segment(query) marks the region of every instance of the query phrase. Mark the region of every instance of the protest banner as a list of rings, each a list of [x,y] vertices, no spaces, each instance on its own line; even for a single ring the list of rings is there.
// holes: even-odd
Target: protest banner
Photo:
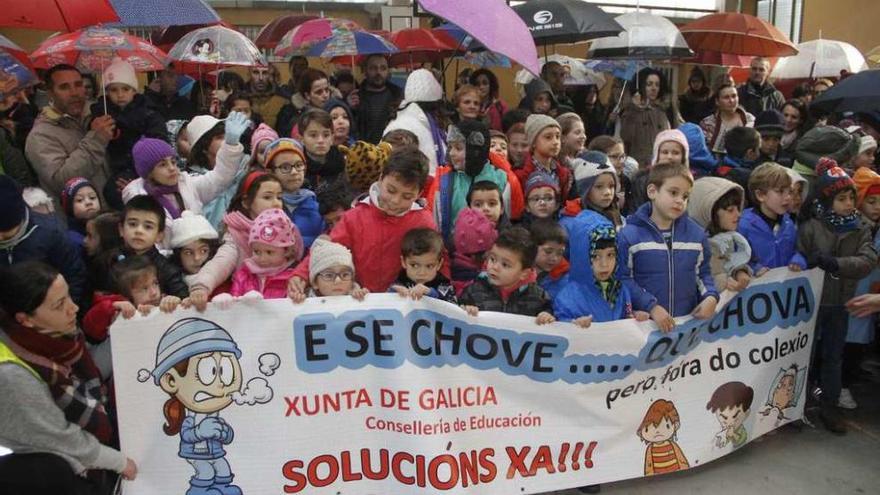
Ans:
[[[270,493],[347,494],[461,493],[466,494],[536,493],[693,468],[723,456],[771,430],[802,416],[811,346],[823,275],[818,269],[800,274],[777,268],[731,299],[727,293],[711,320],[682,319],[670,334],[655,331],[652,322],[616,321],[581,329],[570,324],[536,325],[533,318],[485,312],[473,318],[454,305],[435,300],[410,301],[393,294],[371,294],[361,303],[347,297],[311,299],[299,306],[285,300],[237,302],[231,309],[185,310],[116,322],[111,332],[122,450],[139,463],[139,478],[126,485],[125,494],[182,494],[192,487],[224,493],[266,494]]]

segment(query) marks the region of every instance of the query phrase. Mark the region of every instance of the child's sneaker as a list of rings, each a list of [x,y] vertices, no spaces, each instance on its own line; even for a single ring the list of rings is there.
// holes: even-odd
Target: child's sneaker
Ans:
[[[838,406],[844,409],[851,410],[856,409],[858,406],[857,402],[854,399],[851,392],[848,388],[842,388],[840,394],[838,402]]]

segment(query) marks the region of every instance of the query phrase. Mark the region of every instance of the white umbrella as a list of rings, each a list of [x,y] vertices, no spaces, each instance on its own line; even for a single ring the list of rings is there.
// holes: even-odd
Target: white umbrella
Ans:
[[[867,68],[865,58],[853,45],[840,41],[819,39],[801,43],[797,45],[799,53],[793,56],[780,58],[770,75],[772,79],[796,79],[830,77],[839,77],[842,70],[855,73]]]
[[[567,75],[564,82],[565,86],[576,86],[595,85],[601,90],[607,82],[604,75],[585,66],[585,60],[559,54],[553,54],[538,60],[542,60],[542,66],[549,62],[556,62],[562,65],[566,69]],[[524,86],[536,77],[526,70],[522,69],[516,73],[515,83]]]
[[[588,52],[588,58],[609,59],[619,58],[638,59],[663,59],[689,57],[694,55],[678,28],[670,21],[664,17],[636,11],[620,15],[615,18],[618,23],[626,29],[618,35],[613,37],[600,38],[593,41]]]

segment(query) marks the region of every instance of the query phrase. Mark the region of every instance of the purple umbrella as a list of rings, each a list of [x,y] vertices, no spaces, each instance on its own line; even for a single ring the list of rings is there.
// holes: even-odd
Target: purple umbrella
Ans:
[[[484,0],[477,2],[470,0],[419,0],[419,6],[430,13],[454,23],[484,45],[487,49],[505,56],[521,65],[529,71],[536,75],[540,73],[540,65],[534,40],[527,26],[517,13],[510,8],[504,0]]]

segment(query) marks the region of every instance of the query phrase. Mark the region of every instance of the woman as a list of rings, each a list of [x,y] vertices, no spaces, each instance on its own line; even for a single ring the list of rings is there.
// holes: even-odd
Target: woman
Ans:
[[[682,116],[685,121],[697,124],[703,119],[713,113],[714,105],[710,88],[703,70],[695,66],[691,71],[688,81],[688,90],[679,96],[679,108]]]
[[[459,87],[455,92],[453,98],[453,102],[455,110],[454,122],[458,123],[468,119],[473,120],[480,119],[482,115],[481,110],[481,100],[478,88],[469,84],[466,84]]]
[[[651,68],[646,68],[639,71],[632,100],[621,109],[618,124],[618,135],[623,141],[628,154],[636,160],[641,168],[651,167],[654,139],[659,132],[671,128],[671,124],[662,102],[667,93],[667,86],[664,76],[658,71]]]
[[[608,126],[608,108],[599,101],[599,90],[598,86],[594,84],[589,84],[579,89],[575,94],[573,98],[575,106],[578,110],[584,125],[588,143],[597,136],[606,134]]]
[[[12,450],[13,454],[0,457],[0,493],[25,493],[109,494],[114,485],[117,472],[130,481],[137,476],[137,465],[111,445],[115,442],[114,425],[107,412],[108,392],[85,346],[83,334],[77,328],[77,305],[71,300],[66,281],[54,268],[40,262],[28,261],[3,269],[0,291],[0,391],[5,399],[0,402],[0,417],[4,418],[0,434],[0,444]]]
[[[492,71],[482,68],[477,70],[471,75],[470,84],[474,86],[479,90],[479,94],[481,101],[481,113],[487,118],[490,129],[503,131],[502,120],[503,115],[507,113],[508,107],[499,97],[500,86],[496,76]]]
[[[291,102],[283,107],[278,115],[276,129],[281,137],[300,137],[294,134],[297,120],[305,111],[312,108],[323,109],[331,97],[339,98],[340,96],[330,85],[327,74],[319,70],[309,68],[300,75],[297,81],[297,91],[291,98]]]
[[[445,129],[446,125],[442,118],[443,95],[441,86],[431,71],[424,69],[417,69],[408,76],[404,92],[404,99],[399,108],[396,118],[390,122],[384,130],[383,136],[396,129],[408,130],[417,136],[419,149],[429,159],[429,174],[433,177],[438,166],[446,163]]]
[[[792,155],[801,136],[811,128],[809,112],[806,104],[797,99],[789,99],[782,107],[784,133],[780,140],[780,150]]]
[[[735,127],[745,126],[750,127],[754,126],[755,117],[740,106],[736,87],[728,83],[723,83],[716,92],[715,98],[716,110],[714,114],[706,117],[699,124],[705,134],[707,144],[715,155],[722,155],[726,153],[724,139],[726,132]]]

